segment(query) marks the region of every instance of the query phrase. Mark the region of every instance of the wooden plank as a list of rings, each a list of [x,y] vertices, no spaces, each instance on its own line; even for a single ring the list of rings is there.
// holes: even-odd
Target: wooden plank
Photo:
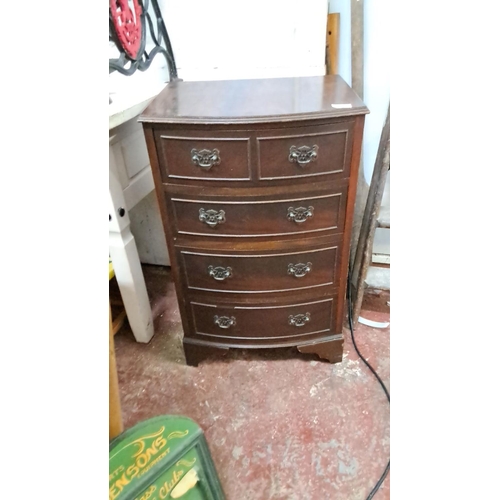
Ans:
[[[367,200],[355,255],[351,280],[353,296],[353,323],[356,324],[359,316],[362,304],[365,286],[365,281],[371,261],[373,248],[373,242],[388,170],[390,161],[390,105],[382,131]]]
[[[341,13],[332,13],[328,15],[327,26],[326,54],[327,66],[327,74],[331,75],[334,74],[338,74],[339,43],[340,14]]]
[[[113,336],[118,332],[123,325],[124,321],[126,317],[126,311],[124,310],[120,312],[120,314],[113,320],[112,324]]]
[[[351,0],[351,71],[352,87],[359,97],[363,100],[364,88],[364,10],[364,0]]]
[[[351,86],[358,96],[363,100],[364,91],[364,0],[351,0]],[[357,246],[365,207],[369,188],[364,176],[364,155],[360,154],[358,182],[356,193],[355,211],[353,222],[351,246],[354,250]],[[354,259],[354,251],[350,256],[351,264]]]
[[[114,346],[113,324],[112,323],[111,307],[109,307],[109,440],[120,434],[123,430],[123,426],[120,403],[118,379]]]

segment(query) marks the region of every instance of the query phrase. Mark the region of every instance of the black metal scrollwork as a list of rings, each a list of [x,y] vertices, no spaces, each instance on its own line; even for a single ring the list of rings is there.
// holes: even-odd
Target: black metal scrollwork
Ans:
[[[130,8],[128,1],[121,0],[110,0],[109,17],[109,41],[114,43],[119,52],[119,58],[109,58],[109,73],[117,71],[124,75],[130,76],[137,70],[146,71],[157,54],[162,54],[166,59],[171,81],[178,80],[177,69],[171,44],[157,0],[134,0],[134,10]],[[152,47],[146,47],[147,36],[148,32],[152,41]]]

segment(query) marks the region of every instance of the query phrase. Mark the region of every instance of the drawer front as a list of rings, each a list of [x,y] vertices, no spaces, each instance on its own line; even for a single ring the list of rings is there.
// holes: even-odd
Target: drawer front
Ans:
[[[319,301],[289,305],[271,306],[257,306],[253,307],[241,306],[217,305],[205,303],[191,302],[196,337],[208,339],[218,337],[240,339],[283,339],[330,332],[334,326],[334,298],[328,298]]]
[[[257,137],[259,169],[259,179],[268,180],[300,178],[334,174],[341,177],[347,177],[350,172],[353,130],[354,121],[348,121],[322,128],[316,127],[314,132],[296,129],[285,134]]]
[[[218,201],[208,200],[197,200],[181,198],[172,198],[176,229],[181,234],[185,234],[216,237],[252,237],[279,236],[299,234],[316,233],[322,231],[342,232],[345,218],[346,194],[346,187],[339,187],[336,192],[310,197],[304,197],[281,200]]]
[[[334,284],[337,280],[337,271],[339,249],[337,244],[324,248],[298,252],[237,254],[206,253],[187,250],[180,250],[181,260],[186,272],[187,284],[190,289],[228,293],[255,293],[298,290]]]
[[[156,132],[156,138],[160,168],[163,182],[190,181],[250,181],[250,141],[248,137],[221,138],[172,136],[167,133]]]

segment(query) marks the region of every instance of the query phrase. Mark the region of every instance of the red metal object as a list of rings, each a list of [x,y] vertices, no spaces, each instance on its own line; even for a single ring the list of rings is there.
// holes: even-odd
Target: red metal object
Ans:
[[[128,0],[110,0],[110,9],[112,21],[118,38],[121,44],[123,49],[131,59],[136,60],[141,46],[142,27],[141,20],[142,9],[137,0],[133,0],[133,4],[134,12],[130,7]]]

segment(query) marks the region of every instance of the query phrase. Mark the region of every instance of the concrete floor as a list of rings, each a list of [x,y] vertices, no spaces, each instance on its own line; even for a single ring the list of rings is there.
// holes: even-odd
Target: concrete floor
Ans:
[[[364,500],[385,468],[390,452],[389,438],[390,410],[381,387],[356,354],[347,327],[343,362],[334,365],[321,361],[314,355],[299,354],[293,349],[258,351],[251,350],[231,351],[226,357],[208,359],[195,368],[186,366],[182,348],[182,328],[169,267],[143,266],[155,322],[155,336],[148,345],[136,343],[127,322],[115,337],[115,342],[124,426],[128,428],[145,419],[161,414],[180,414],[194,419],[204,430],[227,500]],[[376,329],[360,325],[354,330],[358,348],[377,371],[389,390],[389,359],[390,328]],[[375,321],[389,321],[388,293],[377,296],[366,293],[362,316]],[[374,498],[380,500],[389,499],[390,474]]]

